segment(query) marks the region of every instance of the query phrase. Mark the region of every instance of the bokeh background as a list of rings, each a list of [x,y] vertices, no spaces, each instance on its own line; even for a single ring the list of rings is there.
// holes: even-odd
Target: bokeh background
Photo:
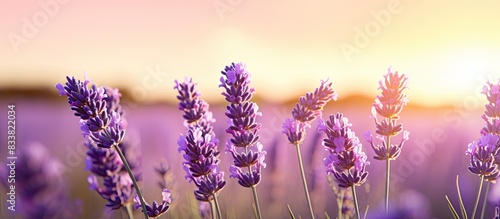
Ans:
[[[339,95],[339,100],[328,104],[323,115],[340,112],[348,116],[359,138],[367,130],[374,131],[374,121],[369,119],[371,104],[378,92],[378,82],[389,67],[410,77],[408,93],[410,103],[401,113],[401,120],[411,135],[400,157],[393,164],[394,185],[391,194],[392,206],[412,212],[411,218],[451,218],[444,198],[445,194],[458,205],[454,179],[458,174],[466,207],[471,211],[479,179],[467,171],[469,159],[464,153],[468,143],[477,139],[484,124],[481,118],[486,101],[481,93],[482,87],[487,80],[497,81],[500,76],[500,3],[496,1],[451,1],[405,0],[363,1],[257,1],[235,0],[192,1],[85,1],[71,0],[10,1],[0,1],[0,116],[7,117],[7,104],[17,104],[17,144],[19,149],[35,142],[45,145],[61,164],[62,178],[71,198],[82,200],[83,218],[121,217],[115,214],[105,215],[104,202],[94,191],[88,191],[82,146],[83,141],[77,123],[64,98],[57,95],[54,85],[65,81],[67,75],[82,79],[85,71],[96,84],[120,88],[129,124],[127,138],[136,144],[142,157],[143,187],[148,200],[161,199],[154,168],[162,161],[171,166],[174,179],[174,202],[171,216],[179,215],[196,205],[191,196],[194,185],[186,183],[181,166],[182,155],[177,152],[176,138],[183,132],[181,113],[177,110],[174,87],[174,79],[193,78],[206,101],[210,103],[216,119],[216,132],[222,143],[228,137],[225,133],[224,100],[218,87],[221,70],[232,62],[245,62],[252,75],[252,85],[257,91],[255,99],[262,111],[262,142],[268,153],[263,182],[258,188],[265,218],[287,218],[286,203],[297,214],[307,217],[307,209],[303,197],[294,147],[287,144],[285,136],[280,133],[283,120],[291,115],[291,109],[300,96],[318,86],[321,80],[330,79]],[[321,135],[315,133],[315,122],[302,148],[306,162],[305,166],[316,214],[321,218],[324,211],[336,215],[336,202],[325,176],[322,160],[326,155],[321,146]],[[369,217],[376,218],[383,206],[384,163],[371,159],[370,174],[367,186],[360,187],[358,195],[361,207],[370,206]],[[228,185],[220,195],[223,211],[234,218],[251,218],[251,192],[238,186],[234,179],[228,179]],[[221,153],[222,167],[227,169],[231,161],[230,155]],[[0,125],[1,142],[6,142],[6,125]],[[6,147],[1,147],[0,160],[5,161]],[[368,157],[374,156],[371,148],[365,147]],[[486,217],[494,215],[489,203]],[[0,213],[7,214],[2,206]]]

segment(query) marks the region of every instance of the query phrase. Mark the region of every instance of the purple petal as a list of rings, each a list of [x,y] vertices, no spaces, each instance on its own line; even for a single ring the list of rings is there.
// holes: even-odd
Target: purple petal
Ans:
[[[66,91],[65,90],[63,85],[59,83],[57,83],[56,86],[56,88],[59,92],[59,96],[67,95]]]

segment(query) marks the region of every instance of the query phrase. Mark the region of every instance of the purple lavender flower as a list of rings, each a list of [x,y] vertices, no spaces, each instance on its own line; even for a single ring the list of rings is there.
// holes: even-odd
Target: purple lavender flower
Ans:
[[[194,182],[198,188],[195,192],[195,197],[200,201],[211,201],[216,194],[221,190],[222,190],[226,183],[224,180],[224,172],[219,171],[218,168],[219,158],[218,160],[216,149],[218,145],[218,141],[213,133],[203,136],[203,129],[200,127],[191,127],[188,131],[187,136],[181,135],[177,142],[179,146],[179,152],[184,151],[184,155],[183,156],[186,161],[183,164],[186,174],[185,178],[189,180],[189,182]]]
[[[499,137],[494,134],[487,134],[480,137],[479,141],[470,143],[465,155],[471,155],[471,162],[468,168],[470,172],[488,178],[496,179],[499,175],[498,165],[495,162],[495,154],[498,154],[499,148]]]
[[[262,218],[257,195],[256,187],[260,182],[262,178],[261,174],[262,168],[266,166],[264,162],[266,153],[259,141],[260,138],[258,133],[261,128],[261,124],[256,122],[256,117],[261,115],[257,104],[250,101],[255,91],[254,88],[250,88],[250,79],[251,75],[244,63],[233,63],[223,69],[219,87],[225,88],[222,94],[229,104],[226,108],[225,114],[228,118],[227,122],[229,126],[225,131],[233,137],[226,141],[226,152],[230,152],[235,162],[230,167],[231,178],[236,178],[241,186],[252,189],[254,201],[258,219]],[[257,147],[257,152],[250,149],[255,146]]]
[[[328,174],[333,174],[340,188],[345,188],[356,185],[360,185],[365,182],[368,175],[366,167],[369,163],[365,154],[362,150],[362,146],[358,138],[350,127],[352,126],[348,121],[347,117],[344,117],[340,112],[335,115],[330,115],[327,121],[320,120],[318,128],[318,131],[325,133],[327,137],[323,141],[323,145],[330,154],[324,161]]]
[[[174,88],[178,91],[177,99],[179,100],[178,109],[184,112],[183,118],[185,119],[185,127],[188,128],[191,126],[198,126],[202,127],[204,135],[205,134],[211,133],[213,128],[211,124],[215,122],[213,118],[212,114],[209,110],[209,104],[202,99],[201,98],[201,94],[195,88],[196,83],[193,83],[192,79],[185,78],[184,82],[180,83],[176,79]]]
[[[478,206],[480,196],[482,188],[483,181],[487,180],[494,183],[500,174],[497,166],[495,157],[499,152],[499,147],[500,143],[498,135],[490,133],[486,133],[481,136],[477,142],[473,142],[469,144],[465,155],[470,155],[470,164],[468,170],[472,173],[480,176],[480,184],[477,197],[475,203],[473,212],[471,218],[475,218],[476,211]],[[484,203],[486,203],[488,192],[484,198]],[[481,214],[484,215],[484,207]],[[492,184],[488,183],[488,188]]]
[[[403,130],[403,125],[396,123],[403,108],[408,102],[408,96],[402,92],[407,88],[408,81],[408,77],[402,73],[401,75],[397,72],[391,72],[391,68],[389,68],[388,73],[384,76],[385,80],[379,82],[379,89],[382,90],[382,94],[377,96],[372,106],[372,117],[375,122],[376,128],[377,138],[381,140],[381,144],[378,145],[374,143],[371,133],[368,130],[364,135],[365,140],[370,143],[376,154],[375,159],[380,160],[387,160],[385,159],[393,160],[398,157],[404,144],[409,138],[409,132],[404,130],[402,141],[398,144],[389,144],[387,141],[390,137],[395,136]],[[377,114],[383,117],[381,121],[377,119]]]
[[[397,72],[391,72],[391,68],[389,66],[387,74],[384,75],[384,80],[379,80],[379,88],[382,92],[376,98],[372,106],[372,118],[374,119],[378,136],[376,138],[381,140],[381,144],[374,143],[371,133],[369,131],[365,132],[364,137],[366,141],[370,143],[375,152],[376,156],[374,158],[378,160],[385,160],[386,162],[385,200],[385,212],[387,217],[389,213],[389,202],[390,168],[390,161],[395,159],[400,155],[403,145],[409,138],[409,132],[405,130],[401,142],[398,144],[391,144],[390,138],[397,135],[403,130],[403,125],[396,122],[399,120],[399,114],[408,102],[408,96],[402,92],[407,89],[408,77],[404,74],[400,74]],[[377,117],[377,114],[384,118],[380,121]]]
[[[371,133],[368,131],[364,133],[364,138],[371,146],[375,152],[376,156],[374,156],[374,159],[381,160],[386,160],[387,156],[390,160],[393,160],[397,158],[400,154],[402,148],[404,144],[409,138],[409,131],[405,131],[404,130],[402,139],[399,144],[392,144],[388,147],[384,138],[383,136],[377,135],[376,138],[380,140],[382,144],[378,145],[375,145],[373,141]],[[387,151],[387,148],[389,148],[389,151]]]
[[[328,157],[324,159],[327,174],[332,174],[335,180],[340,188],[351,188],[357,218],[361,218],[357,201],[355,189],[355,186],[359,186],[366,181],[368,174],[366,167],[369,163],[365,154],[362,150],[362,146],[358,138],[351,129],[351,125],[346,117],[344,117],[340,112],[335,115],[330,115],[328,120],[326,122],[320,119],[318,127],[318,132],[323,132],[328,137],[323,140],[323,145],[326,149],[330,153]]]
[[[310,127],[312,121],[321,116],[323,108],[330,100],[336,100],[338,95],[332,88],[332,82],[328,83],[328,80],[322,81],[320,87],[316,89],[313,93],[306,93],[306,95],[301,97],[292,112],[293,119],[288,118],[284,121],[283,125],[283,129],[282,133],[287,135],[289,142],[294,145],[302,143],[305,137],[306,133],[306,128]]]
[[[184,112],[185,125],[187,129],[187,133],[185,136],[181,134],[177,142],[179,152],[184,151],[183,157],[185,161],[183,164],[186,174],[185,178],[190,182],[194,182],[198,189],[194,191],[195,198],[200,201],[209,202],[216,199],[217,193],[223,189],[226,183],[224,179],[224,172],[220,171],[218,167],[219,163],[219,152],[217,149],[219,142],[213,131],[212,124],[215,120],[209,110],[209,105],[202,99],[200,94],[195,88],[195,83],[190,79],[186,79],[181,83],[176,80],[174,88],[179,92],[177,97],[179,101],[178,109]]]
[[[482,117],[484,121],[485,119],[486,125],[481,131],[481,135],[496,134],[494,135],[500,136],[500,79],[496,84],[490,83],[492,82],[487,82],[483,89],[482,93],[487,97],[488,102],[485,106],[486,109]],[[500,153],[498,147],[498,145],[492,152],[495,159],[494,163],[497,165],[497,170],[500,163]],[[485,176],[485,180],[495,183],[499,175],[493,174],[494,175]]]
[[[157,218],[168,211],[170,209],[171,197],[170,199],[171,194],[170,190],[168,190],[164,188],[162,192],[162,201],[159,205],[155,200],[152,205],[146,204],[146,212],[149,217]],[[134,197],[134,201],[136,204],[135,208],[138,209],[141,207],[141,204],[138,196],[137,195]]]
[[[403,92],[407,87],[408,81],[408,77],[403,74],[400,75],[397,71],[392,73],[390,66],[388,69],[388,74],[384,75],[385,81],[379,81],[379,89],[382,90],[382,94],[377,96],[373,105],[376,112],[380,115],[386,118],[395,119],[399,118],[398,114],[401,112],[403,107],[408,103],[408,99],[406,94],[403,94]]]
[[[0,171],[0,179],[4,184],[7,193],[10,193],[10,185],[15,185],[16,201],[14,211],[15,215],[23,218],[36,219],[63,218],[79,218],[81,211],[81,204],[79,200],[71,200],[68,196],[68,191],[65,184],[54,179],[60,178],[62,173],[60,170],[62,164],[57,159],[53,158],[48,150],[44,145],[37,143],[32,143],[19,148],[17,159],[15,161],[15,178],[8,178],[8,173],[12,165],[6,164],[2,164],[2,168]],[[6,184],[8,182],[13,184]]]
[[[134,186],[130,177],[125,169],[124,165],[115,149],[109,149],[99,148],[94,142],[89,139],[86,140],[85,145],[88,149],[85,169],[91,171],[92,174],[86,178],[90,185],[90,190],[95,190],[103,199],[107,200],[106,206],[114,210],[118,209],[126,205],[132,197],[134,190]],[[136,179],[140,179],[140,175],[135,175]]]
[[[261,168],[265,166],[264,160],[266,152],[262,150],[262,145],[258,142],[260,138],[257,132],[261,129],[261,124],[256,122],[256,117],[261,115],[257,104],[250,101],[255,90],[249,87],[251,74],[247,71],[245,63],[233,63],[229,66],[226,66],[222,72],[221,83],[219,86],[225,88],[222,94],[229,103],[225,114],[228,118],[229,127],[225,131],[233,136],[226,143],[226,152],[230,152],[234,159],[234,163],[230,168],[231,176],[229,177],[238,179],[239,184],[244,187],[253,187],[259,184],[261,177]],[[252,146],[257,146],[257,152],[250,150]],[[236,148],[242,148],[241,152]]]
[[[56,87],[59,91],[60,96],[64,95],[67,96],[70,107],[80,119],[80,128],[84,137],[88,137],[87,146],[89,150],[86,169],[90,170],[95,174],[88,177],[88,181],[92,190],[96,190],[102,197],[109,202],[105,205],[113,209],[118,209],[128,204],[133,192],[134,187],[141,200],[142,196],[137,184],[136,179],[140,178],[138,173],[132,173],[136,166],[133,162],[129,165],[128,159],[135,162],[137,160],[131,160],[131,156],[123,143],[127,121],[123,118],[124,113],[120,105],[120,99],[121,95],[118,90],[105,87],[99,87],[93,84],[89,87],[90,80],[86,78],[84,82],[66,76],[67,81],[64,86],[58,83]],[[121,158],[118,160],[116,154]],[[103,180],[98,180],[98,176]]]
[[[312,122],[318,117],[321,117],[324,106],[331,100],[336,100],[338,95],[334,91],[332,88],[332,83],[327,81],[321,81],[321,85],[312,93],[308,93],[304,96],[300,97],[299,101],[293,109],[292,112],[292,118],[286,118],[282,126],[282,133],[286,135],[290,143],[296,146],[300,171],[301,173],[304,190],[311,216],[311,218],[315,218],[310,198],[301,157],[300,147],[299,147],[305,138],[306,134],[306,129],[310,127]]]
[[[107,105],[107,100],[115,100],[115,96],[109,95],[106,93],[107,89],[93,85],[90,87],[86,86],[91,82],[88,79],[83,82],[74,78],[67,77],[67,81],[64,86],[58,83],[56,87],[59,91],[60,96],[64,95],[67,96],[70,107],[75,112],[75,116],[81,117],[80,124],[84,137],[88,136],[97,143],[97,146],[105,148],[110,148],[117,145],[122,142],[125,135],[125,130],[126,123],[122,118],[120,113],[114,110],[119,109],[115,107],[116,101],[110,101],[108,108]]]

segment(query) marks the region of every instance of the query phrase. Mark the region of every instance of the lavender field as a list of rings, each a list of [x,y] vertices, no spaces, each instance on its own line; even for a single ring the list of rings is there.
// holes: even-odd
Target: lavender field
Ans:
[[[137,219],[141,218],[220,219],[350,219],[407,218],[500,219],[500,131],[500,1],[367,0],[363,1],[254,1],[232,0],[192,1],[98,1],[39,0],[35,1],[0,1],[0,89],[0,219]]]
[[[479,183],[479,178],[467,170],[471,158],[465,155],[468,143],[476,141],[484,122],[480,117],[484,111],[485,99],[477,98],[472,101],[450,107],[430,108],[409,104],[400,115],[404,128],[410,132],[410,138],[406,143],[399,158],[392,163],[391,190],[390,203],[392,211],[399,211],[402,218],[452,218],[445,200],[445,195],[449,196],[453,204],[458,208],[458,200],[454,179],[459,175],[462,194],[467,211],[471,211]],[[86,152],[77,119],[68,108],[65,98],[59,97],[55,91],[43,96],[2,95],[0,102],[0,115],[7,115],[7,104],[15,104],[17,111],[17,151],[35,142],[45,145],[52,156],[61,163],[55,166],[59,174],[54,180],[61,187],[65,188],[70,199],[80,200],[81,214],[76,218],[126,218],[122,211],[114,212],[104,208],[105,201],[94,191],[90,191],[86,178],[90,173],[84,170]],[[181,115],[176,104],[162,103],[135,103],[126,99],[122,101],[128,123],[126,140],[132,142],[141,158],[142,179],[140,186],[147,200],[161,200],[161,189],[157,184],[160,179],[153,169],[162,162],[172,168],[171,183],[172,200],[171,208],[164,218],[198,218],[198,204],[194,199],[193,192],[195,185],[186,181],[182,167],[182,154],[178,152],[177,140],[180,134],[185,132]],[[295,100],[280,104],[257,101],[263,116],[256,119],[262,124],[261,141],[267,153],[265,161],[267,165],[262,174],[262,180],[257,189],[264,218],[290,218],[287,209],[287,203],[296,215],[308,218],[308,211],[302,189],[294,145],[289,144],[285,135],[281,133],[283,121],[289,116]],[[339,111],[349,118],[353,130],[360,138],[370,163],[367,167],[369,174],[367,182],[358,188],[358,202],[363,211],[369,205],[368,218],[383,218],[383,207],[384,161],[373,160],[374,153],[362,136],[366,130],[374,131],[374,120],[369,118],[372,98],[358,96],[341,97],[338,101],[327,104],[322,118]],[[337,214],[335,195],[327,181],[323,160],[327,154],[320,142],[325,136],[316,132],[317,122],[313,122],[302,148],[304,166],[316,218],[326,218],[324,211],[333,219]],[[224,218],[254,218],[251,204],[252,200],[250,189],[240,187],[235,179],[229,179],[228,169],[232,161],[231,155],[223,152],[225,140],[230,136],[226,132],[225,104],[210,103],[215,120],[214,130],[220,141],[220,169],[226,173],[227,186],[219,193],[220,207]],[[485,218],[492,218],[494,214],[492,202],[487,205]],[[495,203],[499,202],[499,188],[492,187],[490,197],[496,197]],[[1,218],[18,218],[11,215],[2,207]],[[1,139],[6,139],[6,124],[0,127]],[[8,193],[3,186],[1,206],[7,205],[4,194]],[[6,147],[0,149],[2,162],[7,157]],[[135,217],[140,218],[142,213],[135,209]],[[169,95],[176,94],[168,90]]]

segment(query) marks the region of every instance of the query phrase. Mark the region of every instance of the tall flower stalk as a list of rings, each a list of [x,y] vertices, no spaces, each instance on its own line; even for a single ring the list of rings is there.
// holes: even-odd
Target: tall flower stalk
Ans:
[[[488,82],[484,85],[482,93],[486,96],[488,102],[485,106],[486,110],[482,116],[486,123],[486,126],[481,129],[481,135],[494,134],[500,137],[500,79],[496,84]],[[488,197],[489,189],[492,183],[496,183],[498,175],[493,174],[484,178],[485,181],[487,181],[486,190],[483,202],[483,206],[481,212],[481,218],[483,218]],[[495,159],[496,169],[500,164],[500,154],[497,149],[494,155]]]
[[[362,145],[359,140],[351,129],[352,124],[350,124],[347,118],[340,113],[335,114],[337,115],[330,115],[327,121],[319,120],[318,132],[324,132],[327,136],[323,141],[323,145],[329,153],[328,157],[324,159],[327,174],[332,174],[335,180],[340,188],[352,188],[352,195],[355,208],[356,216],[359,219],[361,218],[356,193],[355,186],[359,186],[366,181],[368,174],[366,167],[369,163],[365,154],[362,150]]]
[[[219,192],[223,189],[226,183],[224,179],[224,172],[219,170],[219,160],[218,156],[220,152],[217,150],[219,142],[213,131],[212,124],[215,120],[209,110],[209,105],[201,97],[192,80],[186,78],[184,82],[175,81],[174,89],[178,91],[177,99],[179,100],[178,109],[183,111],[184,124],[187,129],[186,135],[181,135],[178,140],[179,152],[184,152],[183,159],[184,157],[183,167],[186,173],[185,177],[190,182],[194,182],[198,189],[194,191],[195,198],[199,201],[213,203],[219,219],[222,217],[217,197]],[[213,216],[216,213],[212,210]]]
[[[286,135],[288,139],[288,141],[296,147],[299,166],[301,176],[307,203],[311,218],[315,218],[309,194],[307,183],[305,176],[302,159],[300,148],[300,146],[305,138],[306,134],[306,129],[310,128],[311,124],[316,118],[321,117],[323,108],[330,100],[337,100],[337,95],[332,88],[332,83],[327,81],[322,81],[320,87],[313,92],[300,97],[299,101],[293,109],[292,112],[292,118],[286,118],[282,126],[283,130],[282,133]]]
[[[400,155],[404,142],[408,140],[409,136],[409,132],[405,131],[403,133],[403,138],[399,144],[391,144],[391,138],[399,134],[403,130],[403,126],[400,122],[398,125],[399,114],[408,102],[407,95],[402,92],[407,88],[408,78],[406,75],[395,72],[391,72],[391,68],[389,68],[388,73],[384,76],[384,80],[379,80],[379,89],[383,92],[376,97],[375,101],[372,105],[372,116],[375,121],[377,137],[381,140],[381,144],[375,144],[369,131],[365,133],[364,137],[371,145],[376,155],[374,158],[378,160],[386,160],[385,197],[385,212],[388,216],[389,208],[389,201],[390,169],[390,161],[395,159]],[[377,114],[382,117],[381,121],[377,118]]]
[[[84,137],[87,138],[91,145],[107,150],[115,150],[120,158],[122,163],[130,177],[128,178],[121,175],[112,174],[111,178],[105,178],[104,183],[107,190],[103,190],[97,185],[97,181],[91,177],[88,179],[92,189],[96,189],[102,197],[108,200],[108,206],[115,209],[125,206],[131,193],[126,188],[135,187],[136,192],[140,199],[145,218],[149,218],[146,212],[146,206],[134,174],[120,146],[125,136],[126,121],[123,117],[123,112],[119,106],[119,94],[117,89],[110,89],[103,87],[99,87],[94,84],[87,78],[83,82],[74,78],[66,77],[67,81],[64,86],[59,83],[55,86],[59,91],[60,96],[67,96],[70,107],[75,113],[73,114],[80,118],[80,128]],[[107,151],[98,151],[97,149],[92,153],[96,152],[96,159],[102,158],[97,155],[105,155],[112,164],[105,162],[100,163],[106,168],[112,168],[121,169],[112,157],[107,155]],[[93,149],[89,147],[89,150]]]
[[[242,186],[250,189],[251,187],[257,215],[257,218],[262,218],[256,186],[260,183],[262,169],[265,165],[264,161],[266,153],[263,149],[262,145],[259,141],[259,137],[258,132],[261,128],[261,124],[256,122],[256,117],[261,115],[257,104],[250,101],[255,90],[249,87],[251,74],[247,71],[245,63],[233,63],[220,72],[224,75],[220,79],[220,87],[224,88],[222,94],[229,104],[226,108],[225,114],[228,118],[227,122],[229,126],[225,131],[233,137],[226,141],[226,152],[230,152],[235,161],[230,167],[230,177],[238,179],[238,183]],[[255,146],[256,150],[252,150]]]

